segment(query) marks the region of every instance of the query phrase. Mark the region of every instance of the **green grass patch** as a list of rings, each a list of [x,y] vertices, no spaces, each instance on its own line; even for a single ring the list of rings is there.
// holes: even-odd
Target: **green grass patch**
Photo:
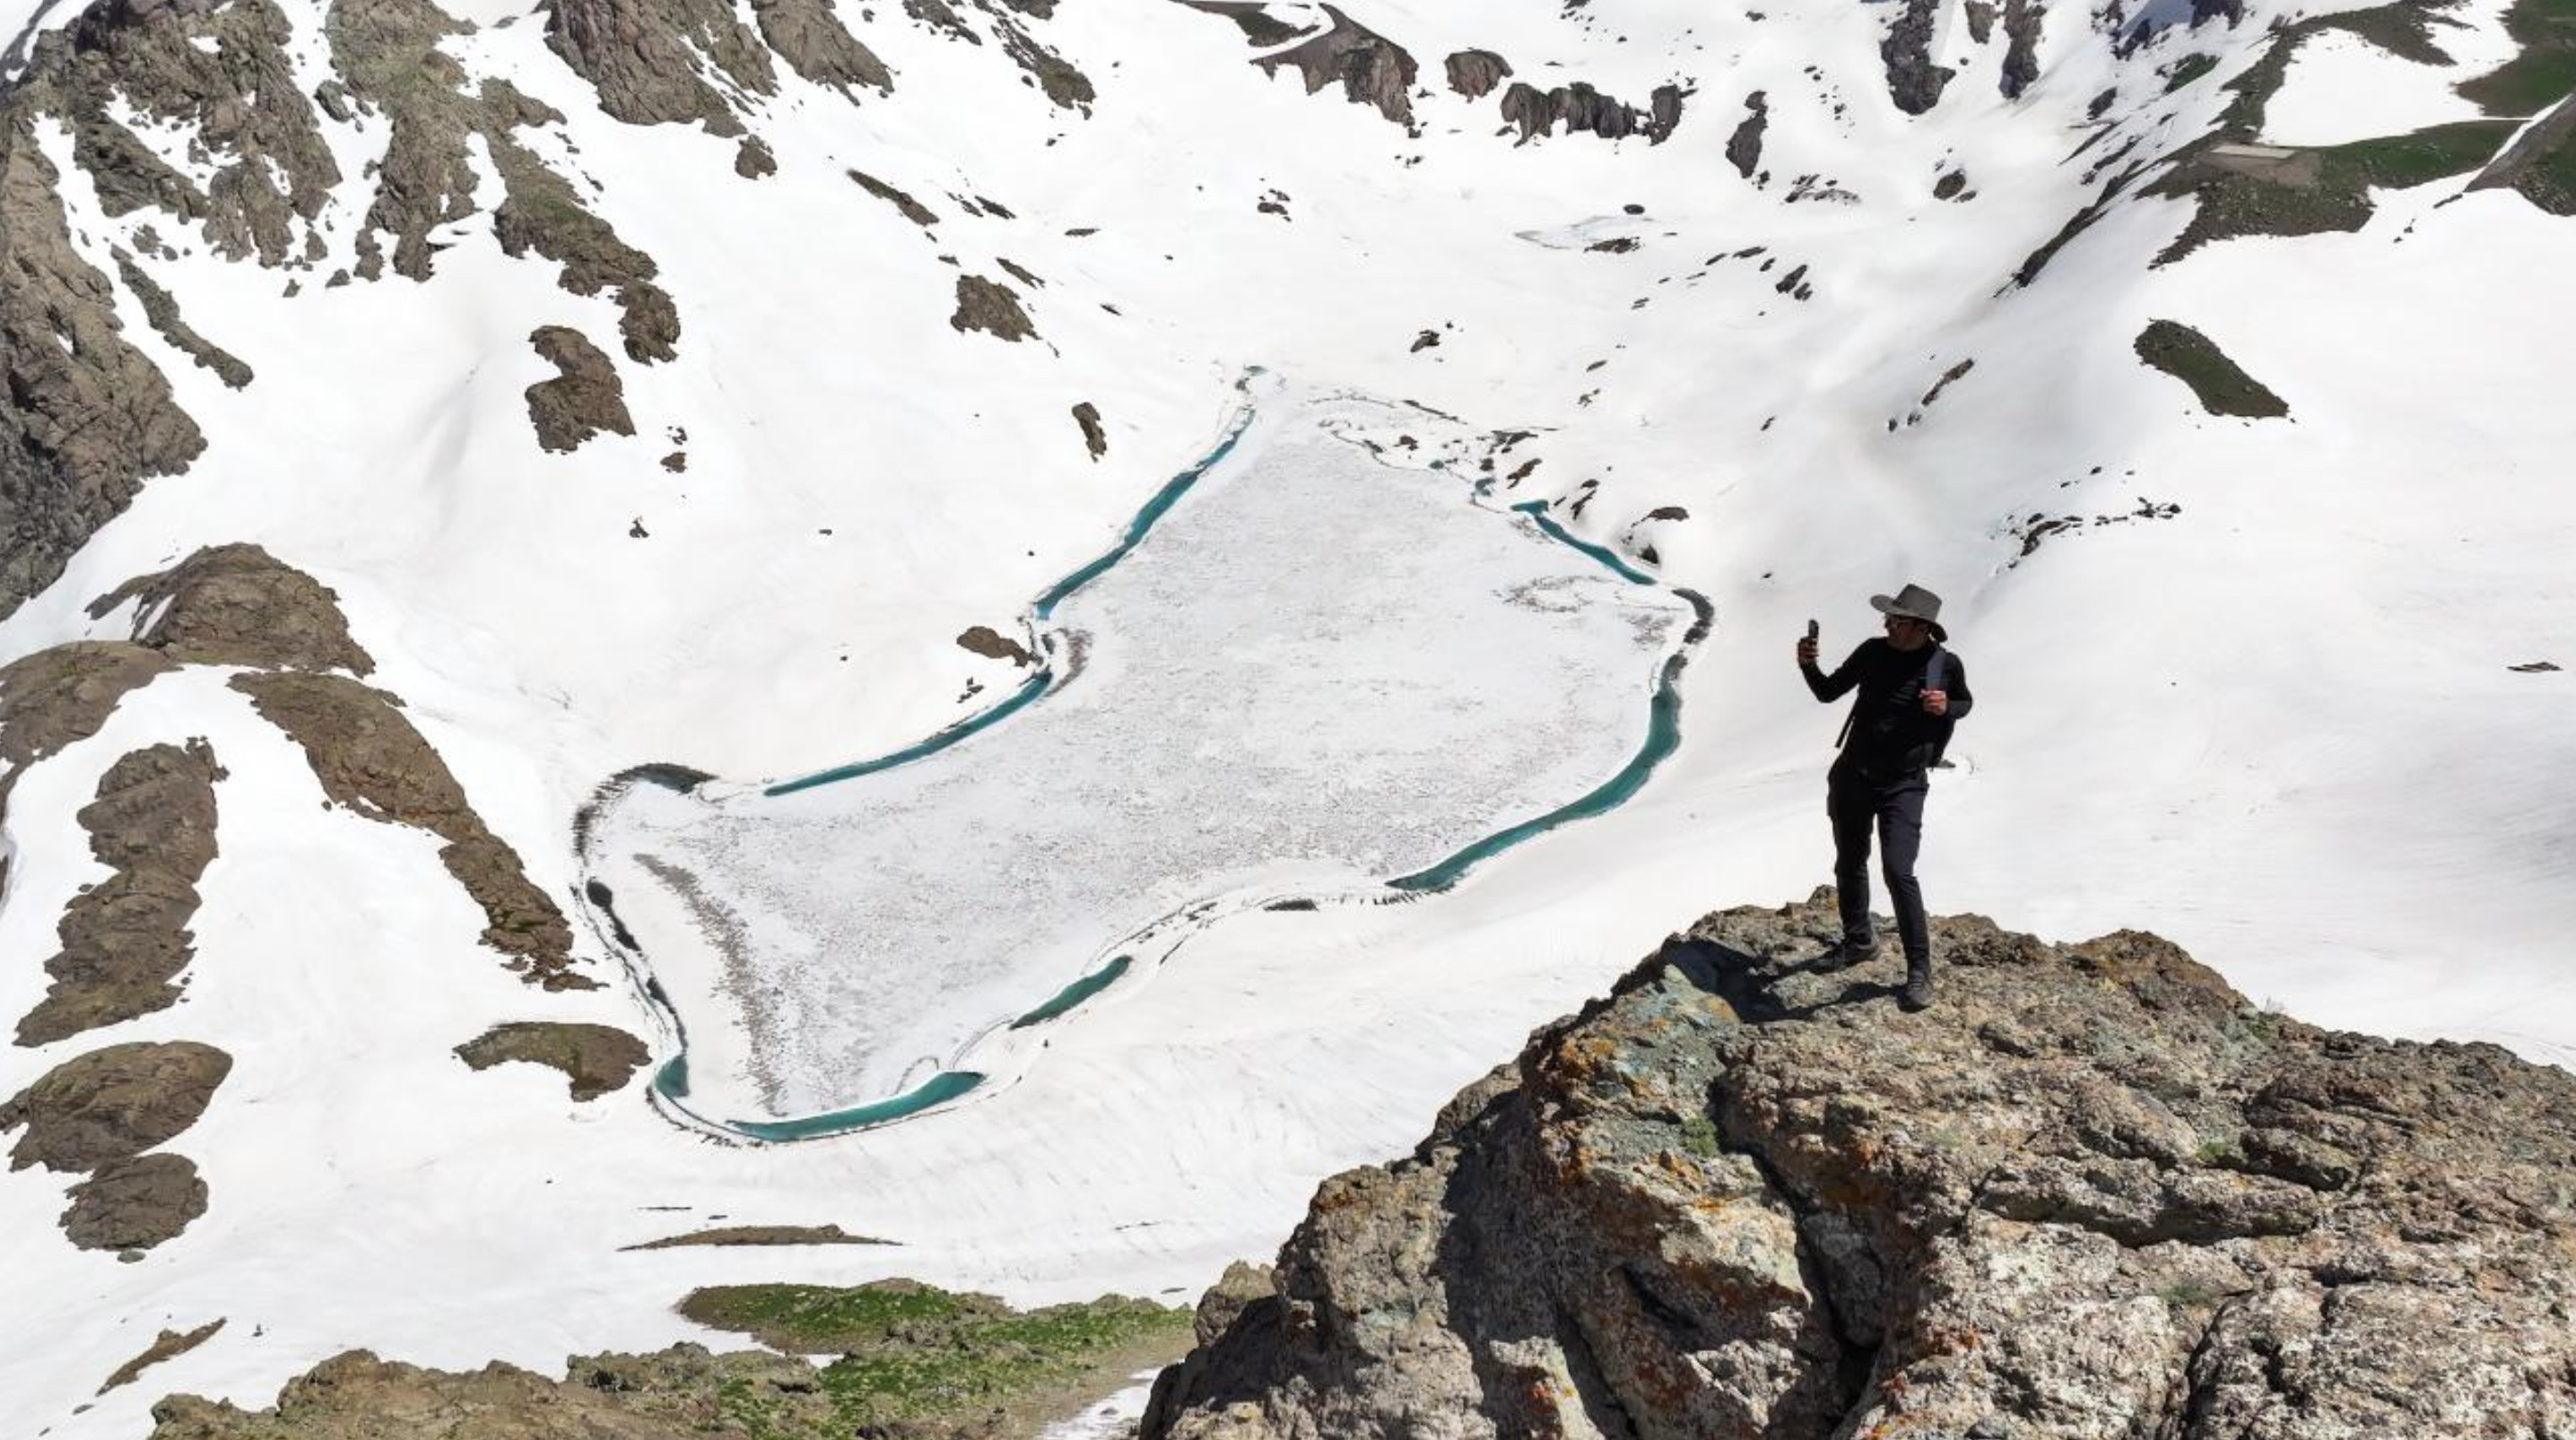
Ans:
[[[2494,71],[2458,85],[2457,92],[2492,115],[2525,116],[2534,115],[2576,92],[2576,0],[2518,0],[2505,15],[2507,33],[2523,47],[2521,53]]]
[[[1712,1119],[1706,1116],[1693,1116],[1684,1120],[1681,1126],[1681,1138],[1686,1152],[1701,1158],[1714,1158],[1720,1151],[1718,1132]]]
[[[2166,81],[2165,93],[2172,93],[2207,75],[2216,68],[2219,62],[2215,56],[2196,53],[2185,57],[2175,64]]]
[[[2355,192],[2365,188],[2406,188],[2474,171],[2492,159],[2516,127],[2512,121],[2481,120],[2451,123],[2401,136],[2384,137],[2316,150],[2323,163],[2324,186]]]
[[[2564,216],[2576,215],[2576,130],[2564,135],[2550,148],[2531,158],[2514,178],[2514,186],[2536,205],[2552,214]]]
[[[2146,364],[2180,379],[2193,390],[2205,410],[2212,414],[2264,418],[2288,416],[2289,406],[2227,357],[2213,342],[2196,330],[2169,320],[2152,321],[2135,341],[2136,352]]]
[[[2205,1309],[2216,1305],[2222,1297],[2222,1292],[2202,1282],[2191,1280],[2179,1280],[2160,1287],[2156,1294],[2170,1307],[2176,1309]]]
[[[987,1296],[954,1293],[900,1279],[843,1289],[796,1285],[728,1286],[697,1290],[679,1304],[680,1313],[703,1324],[747,1334],[776,1349],[799,1354],[838,1353],[819,1375],[842,1435],[899,1422],[934,1422],[980,1415],[1076,1383],[1095,1367],[1143,1348],[1185,1349],[1193,1321],[1190,1311],[1119,1297],[1018,1312]],[[754,1435],[797,1433],[756,1386],[725,1394],[727,1417]]]

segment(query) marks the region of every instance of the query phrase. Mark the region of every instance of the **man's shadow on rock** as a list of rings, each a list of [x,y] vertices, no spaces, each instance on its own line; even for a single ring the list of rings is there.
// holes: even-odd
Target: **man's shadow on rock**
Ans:
[[[1758,1024],[1809,1019],[1830,1008],[1899,997],[1901,987],[1870,981],[1852,981],[1827,994],[1826,979],[1839,972],[1825,967],[1826,955],[1792,962],[1699,937],[1678,936],[1666,941],[1659,958],[1704,990],[1724,1000],[1744,1022]]]

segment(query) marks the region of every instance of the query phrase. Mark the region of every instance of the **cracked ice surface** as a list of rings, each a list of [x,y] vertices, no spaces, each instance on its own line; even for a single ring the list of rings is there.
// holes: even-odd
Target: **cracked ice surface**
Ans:
[[[1162,922],[1163,939],[1208,915],[1279,895],[1345,893],[1430,866],[1483,837],[1589,793],[1644,744],[1653,682],[1693,616],[1671,591],[1630,583],[1471,492],[1459,473],[1379,460],[1359,439],[1376,438],[1389,456],[1469,455],[1475,436],[1419,412],[1337,397],[1294,404],[1279,399],[1126,557],[1058,607],[1049,648],[1065,678],[1036,704],[930,757],[780,797],[711,783],[690,794],[635,784],[608,799],[590,827],[589,856],[689,1034],[692,1108],[731,1119],[810,1116],[898,1096],[944,1068],[993,1071],[1033,1046],[1004,1028]],[[1427,442],[1415,452],[1391,446],[1399,431]],[[1136,985],[1167,943],[1119,984]]]

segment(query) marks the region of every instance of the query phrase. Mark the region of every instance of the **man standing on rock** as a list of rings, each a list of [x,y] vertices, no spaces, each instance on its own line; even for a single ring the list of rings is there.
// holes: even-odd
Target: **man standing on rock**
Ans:
[[[1948,636],[1938,621],[1940,597],[1910,582],[1894,596],[1874,595],[1870,604],[1884,616],[1885,637],[1864,641],[1830,676],[1819,670],[1817,628],[1812,620],[1796,651],[1801,674],[1818,701],[1827,703],[1858,689],[1828,776],[1828,811],[1834,839],[1842,938],[1822,968],[1839,969],[1875,958],[1877,943],[1869,913],[1868,865],[1873,824],[1909,970],[1900,1001],[1909,1010],[1925,1009],[1933,999],[1932,960],[1926,912],[1914,871],[1920,844],[1929,769],[1939,762],[1953,724],[1973,706],[1961,661],[1942,646]]]

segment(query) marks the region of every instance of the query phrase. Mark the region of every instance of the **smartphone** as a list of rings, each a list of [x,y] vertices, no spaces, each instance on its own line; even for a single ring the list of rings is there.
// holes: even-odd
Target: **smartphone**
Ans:
[[[1819,639],[1820,631],[1818,622],[1812,618],[1807,623],[1806,639],[1810,642],[1814,642]]]

